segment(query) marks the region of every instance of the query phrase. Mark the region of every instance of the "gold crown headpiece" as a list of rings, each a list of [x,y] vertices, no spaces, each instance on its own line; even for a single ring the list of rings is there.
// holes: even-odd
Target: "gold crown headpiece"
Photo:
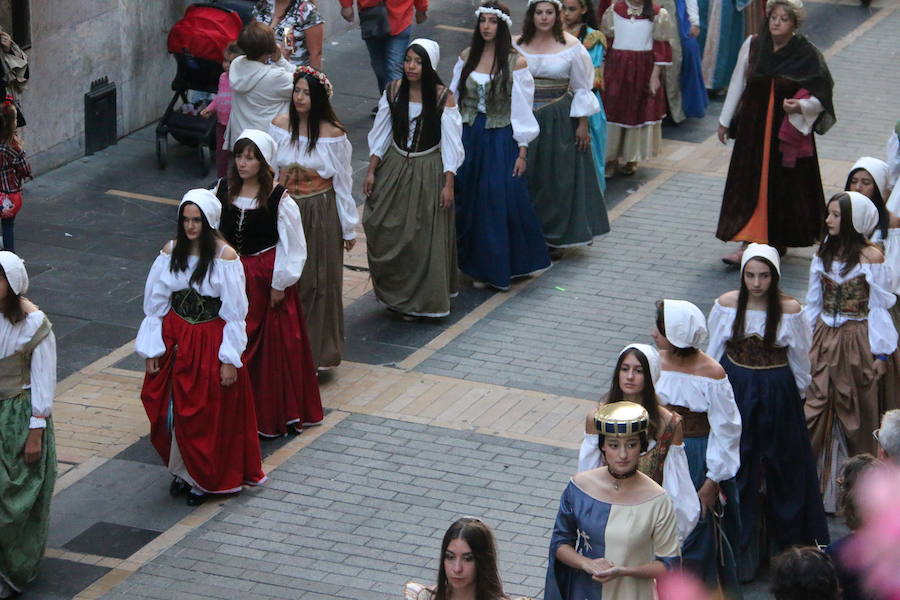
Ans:
[[[594,420],[599,434],[604,436],[621,437],[630,437],[649,430],[649,414],[641,405],[627,401],[621,401],[605,404],[594,413]]]

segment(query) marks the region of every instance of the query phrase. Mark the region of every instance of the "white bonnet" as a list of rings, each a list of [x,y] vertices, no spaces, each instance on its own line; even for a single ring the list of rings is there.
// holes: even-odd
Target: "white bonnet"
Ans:
[[[24,261],[17,255],[8,251],[0,251],[0,263],[5,273],[7,281],[12,292],[17,295],[21,295],[27,292],[29,282],[27,272],[25,268]]]
[[[270,168],[275,169],[275,159],[277,151],[277,145],[273,138],[268,133],[255,129],[244,129],[241,133],[236,142],[242,139],[248,139],[254,142],[254,143],[260,151],[264,159]]]
[[[661,373],[661,366],[660,355],[655,347],[645,344],[633,343],[623,348],[619,355],[620,356],[630,349],[635,349],[644,355],[649,365],[651,378],[654,384],[658,383]]]
[[[430,60],[432,69],[437,70],[437,66],[440,58],[440,48],[437,42],[426,38],[417,38],[411,42],[407,48],[414,45],[418,45],[424,49]]]
[[[179,205],[179,211],[185,203],[192,203],[198,206],[212,229],[218,229],[221,215],[221,203],[214,193],[207,189],[199,188],[190,190],[184,195]]]
[[[860,193],[852,191],[846,192],[849,196],[851,201],[851,219],[853,228],[862,235],[867,238],[871,235],[878,224],[879,220],[879,213],[872,200]]]
[[[754,258],[763,258],[769,261],[774,267],[776,272],[780,277],[780,259],[778,251],[774,247],[764,244],[754,243],[750,243],[743,252],[741,264],[741,270],[742,274],[745,266],[748,261]]]
[[[697,306],[687,301],[666,299],[663,301],[665,337],[677,348],[699,348],[707,336],[707,329],[705,317]]]
[[[866,156],[858,159],[849,172],[852,173],[858,169],[864,169],[871,175],[880,193],[884,196],[887,188],[889,167],[884,161],[873,157]]]

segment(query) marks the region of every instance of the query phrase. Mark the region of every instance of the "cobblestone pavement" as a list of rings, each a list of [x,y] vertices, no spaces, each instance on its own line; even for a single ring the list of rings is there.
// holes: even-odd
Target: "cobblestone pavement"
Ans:
[[[373,306],[366,271],[344,271],[350,360],[321,379],[326,422],[297,436],[263,443],[268,485],[192,509],[167,497],[168,476],[146,440],[148,426],[139,399],[142,366],[126,343],[137,329],[143,274],[171,227],[160,224],[183,189],[205,182],[181,163],[195,159],[173,147],[166,177],[145,170],[152,161],[152,129],[140,131],[108,151],[38,178],[29,189],[48,198],[22,224],[22,242],[34,270],[35,296],[57,322],[65,361],[55,410],[60,466],[47,555],[40,577],[24,598],[280,598],[375,600],[398,598],[405,580],[433,581],[442,532],[455,517],[472,514],[491,524],[500,539],[501,570],[508,592],[541,598],[549,532],[565,479],[574,471],[584,415],[607,385],[613,360],[624,344],[648,340],[656,298],[689,298],[706,310],[718,294],[737,285],[736,273],[723,268],[718,257],[730,248],[712,237],[730,152],[711,138],[720,101],[705,120],[666,130],[662,156],[646,164],[637,178],[610,182],[612,232],[589,248],[574,251],[544,274],[496,295],[465,289],[453,318],[441,323],[411,324],[392,319]],[[869,10],[852,0],[813,0],[809,5],[811,35],[824,49],[835,79],[838,124],[817,142],[827,195],[841,185],[849,165],[860,155],[882,156],[900,93],[900,11],[892,0],[874,0]],[[373,99],[367,61],[356,31],[350,31],[328,50],[340,105],[355,146],[354,165],[364,165],[367,112]],[[449,74],[455,52],[467,43],[471,17],[470,2],[454,1],[435,6],[421,34],[436,37],[443,46],[442,73]],[[784,289],[803,298],[810,251],[790,252],[784,263]],[[366,267],[364,239],[346,262],[357,269]],[[113,270],[96,261],[97,252],[115,243]],[[747,599],[766,598],[762,579],[748,588]],[[116,283],[107,294],[94,291],[105,276]],[[83,290],[75,275],[81,263],[88,282]],[[123,305],[108,313],[103,304],[115,300]],[[77,214],[91,199],[99,206]],[[61,236],[75,230],[75,242]]]

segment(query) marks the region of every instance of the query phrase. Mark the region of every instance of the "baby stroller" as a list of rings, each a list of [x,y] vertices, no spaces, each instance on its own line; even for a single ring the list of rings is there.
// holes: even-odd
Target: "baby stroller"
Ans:
[[[179,142],[188,146],[197,147],[201,166],[201,175],[206,175],[212,162],[214,152],[216,119],[199,117],[199,110],[194,115],[181,110],[182,106],[188,104],[188,91],[193,90],[200,92],[213,93],[217,92],[224,46],[237,38],[244,24],[241,14],[233,8],[231,2],[203,2],[189,6],[184,15],[170,30],[167,45],[168,51],[175,56],[177,68],[176,75],[171,84],[174,94],[156,129],[156,151],[159,169],[165,169],[167,161],[167,143],[169,134]]]

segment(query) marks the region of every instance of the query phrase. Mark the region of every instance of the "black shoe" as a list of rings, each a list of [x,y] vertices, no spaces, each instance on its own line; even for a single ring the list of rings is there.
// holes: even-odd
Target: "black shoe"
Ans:
[[[209,498],[209,494],[196,494],[190,491],[187,495],[186,504],[189,506],[198,506],[202,504]]]
[[[171,496],[175,497],[183,495],[190,489],[190,486],[184,481],[176,477],[175,477],[170,485],[169,492]]]

